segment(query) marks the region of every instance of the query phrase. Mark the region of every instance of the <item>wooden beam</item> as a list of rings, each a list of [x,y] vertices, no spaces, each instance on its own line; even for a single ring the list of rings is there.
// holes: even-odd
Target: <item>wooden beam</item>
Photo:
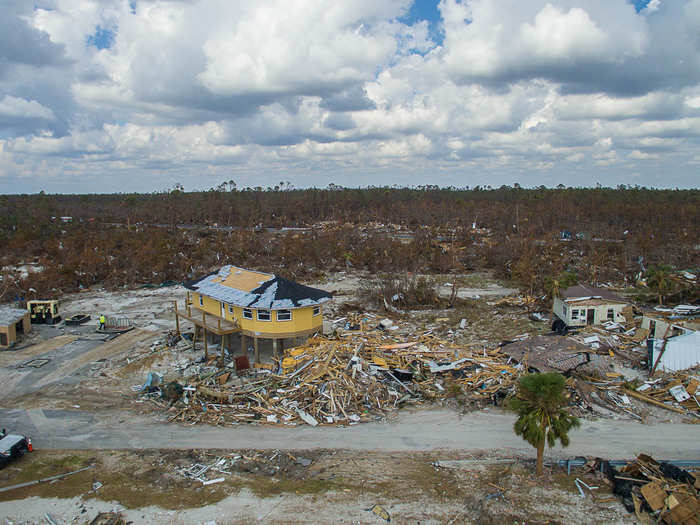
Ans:
[[[624,388],[624,391],[629,395],[636,398],[659,407],[682,414],[686,414],[687,412],[676,407],[667,405],[664,403],[650,397],[629,389]]]
[[[180,330],[179,317],[177,305],[177,301],[173,301],[174,303],[174,307],[176,322],[176,332],[179,337],[180,335]]]
[[[663,342],[658,356],[650,372],[650,377],[653,377],[660,362],[665,352],[666,347],[667,343],[667,338],[669,331],[671,327],[670,321],[665,331],[663,338]],[[653,355],[653,350],[656,344],[652,343],[652,357]]]
[[[245,334],[241,333],[241,355],[247,355],[247,351],[246,340],[247,338]]]
[[[276,338],[272,340],[273,348],[273,353],[274,359],[275,361],[279,361],[278,349],[279,339],[276,339]]]
[[[203,333],[203,337],[205,353],[205,360],[208,360],[208,347],[207,336],[207,332],[205,326],[206,326],[205,324],[203,328],[202,326]]]
[[[259,364],[261,362],[260,360],[259,345],[258,338],[254,336],[254,341],[255,359],[255,363]]]

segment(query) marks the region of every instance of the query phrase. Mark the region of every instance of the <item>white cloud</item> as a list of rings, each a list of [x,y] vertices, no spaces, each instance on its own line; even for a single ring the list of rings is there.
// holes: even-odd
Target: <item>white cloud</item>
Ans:
[[[272,0],[265,2],[232,2],[224,0],[138,0],[134,11],[125,0],[42,0],[34,11],[18,0],[12,0],[0,44],[0,169],[2,179],[85,181],[85,190],[123,190],[127,180],[142,190],[174,174],[187,188],[212,186],[220,175],[265,186],[264,178],[284,176],[299,186],[328,179],[341,184],[420,183],[512,183],[515,175],[523,185],[548,182],[580,184],[603,165],[623,179],[634,170],[647,185],[697,186],[691,164],[700,141],[700,0],[653,1],[639,14],[627,0],[519,0],[440,0],[444,41],[431,41],[427,22],[401,23],[411,0],[336,2],[329,0]],[[114,31],[110,46],[101,50],[90,44],[98,27]],[[665,163],[675,178],[654,180],[647,166]],[[97,188],[89,186],[95,172],[106,174]],[[0,191],[17,191],[11,182],[0,182]],[[24,42],[34,55],[20,51]]]
[[[638,160],[655,160],[659,158],[658,154],[647,153],[639,150],[633,150],[628,156],[629,159]]]
[[[571,69],[593,65],[617,63],[642,54],[648,45],[648,33],[645,21],[635,14],[631,6],[622,1],[574,3],[569,1],[559,2],[560,6],[554,6],[549,2],[533,0],[515,3],[496,2],[489,0],[474,0],[470,2],[459,2],[455,0],[442,0],[441,8],[445,21],[445,40],[444,61],[448,69],[457,80],[464,82],[477,79],[512,78],[519,75],[557,79],[571,77],[575,72]]]
[[[35,100],[27,100],[9,95],[5,95],[0,101],[0,126],[5,118],[15,119],[32,119],[55,120],[55,116],[52,110],[40,104]]]

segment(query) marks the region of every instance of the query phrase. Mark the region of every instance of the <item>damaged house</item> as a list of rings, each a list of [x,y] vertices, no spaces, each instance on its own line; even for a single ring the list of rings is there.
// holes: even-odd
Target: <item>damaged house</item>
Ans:
[[[30,313],[24,309],[20,309],[8,306],[0,306],[0,348],[7,348],[12,346],[18,342],[19,337],[23,334],[29,333],[31,329]]]
[[[665,308],[661,307],[645,312],[642,321],[641,328],[648,336],[647,345],[649,353],[649,365],[652,371],[678,371],[694,367],[700,364],[700,306],[681,305],[674,308]]]
[[[556,317],[552,325],[552,330],[564,334],[568,329],[592,325],[599,325],[607,321],[616,322],[626,322],[622,311],[629,305],[626,301],[611,291],[603,288],[598,288],[585,285],[576,285],[563,290],[553,301],[553,312]]]
[[[227,265],[215,272],[197,280],[187,283],[186,312],[176,310],[176,316],[189,320],[204,332],[205,341],[207,333],[212,333],[227,340],[225,346],[230,349],[230,336],[238,332],[241,337],[241,348],[243,353],[247,351],[246,338],[253,338],[256,362],[260,362],[258,344],[260,339],[271,340],[276,358],[286,339],[308,336],[322,330],[323,322],[323,303],[331,299],[332,295],[326,291],[302,285],[278,276]]]

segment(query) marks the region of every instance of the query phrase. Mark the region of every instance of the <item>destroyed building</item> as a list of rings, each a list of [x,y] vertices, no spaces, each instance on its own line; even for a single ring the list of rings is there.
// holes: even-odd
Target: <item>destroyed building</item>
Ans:
[[[240,333],[242,351],[246,352],[246,337],[253,339],[257,362],[259,362],[258,339],[272,339],[274,354],[278,354],[280,343],[284,349],[284,340],[308,336],[322,330],[323,322],[323,303],[331,299],[332,295],[328,292],[299,284],[276,275],[254,271],[227,265],[217,271],[197,280],[186,283],[187,288],[186,311],[176,311],[176,318],[182,317],[192,322],[203,331],[206,339],[207,332],[230,339],[231,334]]]
[[[23,334],[29,333],[31,329],[30,315],[27,310],[6,306],[0,306],[0,348],[7,348],[12,346],[18,342],[19,337]]]
[[[628,304],[625,300],[609,290],[585,285],[576,285],[563,290],[553,301],[553,313],[557,316],[551,328],[558,332],[564,332],[568,329],[592,325],[598,325],[607,321],[618,322],[625,322],[623,311]]]
[[[683,370],[700,365],[700,307],[691,305],[680,305],[674,308],[667,308],[659,307],[645,312],[642,320],[641,329],[648,334],[648,347],[650,355],[649,365],[655,370],[670,371]]]

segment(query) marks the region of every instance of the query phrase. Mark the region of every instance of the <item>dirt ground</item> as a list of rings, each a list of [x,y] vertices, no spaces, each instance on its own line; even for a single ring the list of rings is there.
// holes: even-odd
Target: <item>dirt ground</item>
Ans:
[[[304,451],[259,451],[249,450],[167,451],[39,452],[25,456],[21,461],[0,472],[0,488],[91,466],[95,467],[52,483],[45,483],[0,493],[0,515],[8,522],[28,524],[43,523],[46,512],[58,523],[89,523],[98,512],[116,510],[135,523],[160,524],[200,523],[214,521],[218,524],[269,523],[384,523],[371,509],[375,505],[381,506],[395,523],[478,523],[482,524],[513,523],[543,524],[634,523],[634,515],[627,512],[599,475],[581,468],[568,475],[560,468],[550,468],[541,479],[533,475],[533,463],[505,458],[461,456],[449,453],[361,453],[338,450]],[[203,478],[224,480],[205,486],[201,481],[186,478],[181,471],[194,464],[215,465],[225,460],[226,468],[206,473]],[[573,482],[576,477],[597,488],[581,498]],[[456,465],[449,460],[467,460]],[[443,460],[449,467],[439,466]]]
[[[38,336],[37,339],[39,342],[25,346],[13,351],[4,351],[0,352],[0,367],[12,366],[27,361],[36,356],[49,352],[72,342],[76,340],[79,336],[70,334],[58,335],[49,339],[44,340]]]

